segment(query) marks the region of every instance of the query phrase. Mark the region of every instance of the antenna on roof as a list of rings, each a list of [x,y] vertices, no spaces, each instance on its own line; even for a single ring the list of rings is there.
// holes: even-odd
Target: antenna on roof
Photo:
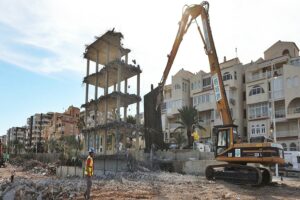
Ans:
[[[236,58],[238,57],[237,51],[237,47],[235,48]]]

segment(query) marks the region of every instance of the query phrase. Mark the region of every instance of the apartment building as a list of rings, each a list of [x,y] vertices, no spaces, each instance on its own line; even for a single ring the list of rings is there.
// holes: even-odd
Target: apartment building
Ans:
[[[201,140],[205,141],[209,141],[211,137],[212,129],[215,125],[221,125],[222,121],[218,111],[216,109],[216,104],[214,91],[212,85],[211,74],[203,71],[194,74],[183,69],[182,69],[172,77],[172,84],[164,86],[164,105],[162,111],[162,127],[164,131],[164,138],[166,142],[173,142],[169,141],[175,128],[179,126],[179,124],[174,123],[179,120],[179,114],[178,109],[184,106],[194,106],[198,111],[198,116],[201,121],[201,125],[207,130],[198,130],[200,133]],[[244,67],[237,57],[228,61],[224,57],[224,62],[220,64],[220,67],[222,72],[225,89],[234,122],[239,127],[238,131],[242,137],[246,138],[246,134],[242,134],[246,131],[246,126],[243,119],[245,118],[244,109],[244,101],[243,97],[244,87]]]
[[[290,42],[278,41],[264,52],[264,58],[260,58],[256,61],[243,65],[238,58],[227,60],[224,57],[224,62],[220,64],[225,88],[234,123],[239,127],[238,132],[244,141],[250,141],[260,138],[276,140],[284,146],[285,150],[300,150],[300,64],[299,49],[294,42]],[[184,70],[180,70],[172,79],[172,83],[164,88],[165,103],[162,111],[162,122],[165,141],[168,142],[172,132],[179,125],[174,123],[178,119],[178,109],[185,105],[195,106],[198,111],[199,118],[206,131],[200,131],[200,137],[210,139],[213,126],[223,124],[220,116],[216,109],[215,97],[211,81],[211,74],[203,71],[193,74]],[[183,79],[190,83],[190,89],[185,92]],[[187,94],[192,100],[188,101]],[[183,82],[179,85],[180,80]]]
[[[44,113],[36,114],[28,118],[27,121],[26,141],[26,148],[32,149],[30,148],[36,148],[39,141],[42,143],[45,143],[45,135],[43,131],[44,129],[50,125],[51,120],[53,116],[53,112],[47,112],[49,113]]]
[[[190,93],[190,80],[194,75],[194,74],[190,72],[183,69],[179,70],[173,77],[172,75],[172,82],[170,85],[166,85],[164,88],[164,103],[162,106],[162,128],[164,132],[164,138],[165,142],[172,142],[168,139],[172,138],[172,134],[174,130],[174,129],[179,126],[175,122],[179,120],[179,113],[178,109],[182,108],[184,106],[190,106],[191,104]]]
[[[195,106],[198,111],[199,119],[202,121],[201,124],[207,131],[200,131],[201,137],[209,139],[211,138],[212,128],[216,125],[220,125],[223,123],[220,115],[216,108],[216,103],[214,91],[212,85],[211,77],[211,73],[206,73],[202,71],[196,73],[191,80],[191,92],[190,96],[192,99],[192,106]],[[234,124],[238,125],[238,132],[242,138],[247,137],[244,133],[245,127],[244,129],[243,91],[243,83],[244,67],[237,57],[227,61],[225,57],[224,60],[220,65],[224,85],[228,101]]]
[[[299,127],[300,111],[300,92],[299,88],[300,84],[300,68],[299,49],[294,42],[288,42],[278,41],[264,52],[264,59],[261,58],[255,62],[249,63],[246,68],[246,99],[248,138],[249,139],[261,136],[272,139],[276,136],[277,142],[282,144],[285,150],[294,150],[299,149],[299,135],[300,131]]]
[[[68,106],[70,107],[63,113],[59,113],[57,112],[53,113],[52,117],[48,126],[47,126],[42,130],[43,134],[47,140],[54,139],[58,139],[62,136],[77,135],[79,134],[78,124],[80,113],[80,109],[76,107],[72,106]]]
[[[26,133],[26,127],[13,127],[7,130],[7,145],[10,153],[11,152],[15,152],[16,148],[17,148],[16,145],[21,144],[25,147]]]

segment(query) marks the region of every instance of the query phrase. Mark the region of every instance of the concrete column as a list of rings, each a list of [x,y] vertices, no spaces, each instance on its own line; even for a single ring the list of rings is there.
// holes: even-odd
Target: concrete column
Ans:
[[[89,102],[88,101],[89,86],[88,82],[87,84],[86,82],[86,97],[85,95],[86,99],[85,97],[85,103]],[[90,76],[89,75],[90,64],[90,60],[88,58],[87,60],[87,66],[86,77]]]
[[[90,84],[86,83],[86,88],[85,103],[88,103],[89,91],[89,85]],[[84,152],[86,149],[87,146],[89,149],[88,138],[88,133],[85,133],[84,136],[85,136],[84,147]],[[87,59],[87,64],[86,77],[89,76],[90,65],[90,61],[91,60]],[[87,124],[88,111],[86,107],[85,112],[85,124]]]
[[[124,120],[126,123],[127,117],[127,106],[124,106]],[[125,78],[124,89],[124,93],[127,94],[127,88],[128,82],[127,84],[128,80],[126,79]]]
[[[99,52],[97,49],[96,54],[96,69],[95,73],[96,75],[95,92],[95,96],[94,98],[96,102],[98,98],[98,85],[99,81],[98,77],[99,65]],[[95,111],[94,115],[95,114],[94,118],[95,124],[95,128],[98,124],[98,105],[97,103],[95,107]],[[93,146],[95,149],[96,145],[96,131],[97,133],[96,129],[93,134]]]
[[[107,95],[108,95],[108,86],[109,74],[108,70],[106,70],[105,79],[105,85],[104,94]],[[105,102],[104,121],[105,124],[107,124],[108,116],[108,103],[106,98]],[[106,153],[106,144],[107,132],[107,128],[105,131],[103,142],[103,149],[105,155]]]
[[[139,108],[140,110],[140,105],[139,100],[136,105],[136,124],[139,125],[140,125],[140,117],[139,115],[140,113]],[[140,94],[140,73],[138,73],[137,76],[137,95],[139,98]],[[139,133],[137,130],[136,139],[136,149],[139,149]]]

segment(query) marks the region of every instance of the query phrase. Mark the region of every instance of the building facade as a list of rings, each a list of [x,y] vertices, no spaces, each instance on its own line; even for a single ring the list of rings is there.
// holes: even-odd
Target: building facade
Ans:
[[[31,116],[27,119],[27,123],[26,140],[25,144],[27,149],[35,149],[35,151],[37,151],[38,145],[38,143],[44,144],[47,139],[44,131],[46,127],[50,126],[52,117],[53,117],[54,112],[49,112],[47,113],[42,113]]]
[[[288,42],[278,41],[264,52],[264,58],[261,58],[256,61],[244,65],[236,58],[229,60],[224,59],[223,63],[220,63],[223,81],[234,124],[238,125],[238,132],[241,138],[245,141],[250,141],[257,138],[273,139],[282,144],[285,150],[300,150],[300,63],[299,50],[296,44],[292,42]],[[203,139],[212,137],[211,136],[213,126],[223,124],[220,116],[216,109],[216,105],[214,93],[211,81],[211,74],[203,71],[193,74],[182,69],[172,77],[172,83],[164,87],[164,104],[162,112],[162,120],[165,142],[169,142],[175,128],[179,126],[175,121],[179,120],[178,109],[185,105],[194,106],[198,111],[199,118],[206,131],[200,131],[200,135]],[[190,89],[185,89],[185,83],[189,83]]]
[[[264,59],[260,59],[255,62],[248,64],[246,71],[246,79],[247,111],[248,139],[249,139],[261,136],[273,139],[276,137],[278,143],[282,144],[285,150],[295,150],[299,149],[299,117],[297,108],[300,107],[300,96],[299,89],[300,83],[299,50],[295,43],[278,41],[264,52]]]
[[[26,127],[13,127],[9,129],[8,128],[7,135],[7,139],[6,143],[8,150],[8,152],[13,153],[20,153],[22,150],[22,153],[25,149],[26,133]]]

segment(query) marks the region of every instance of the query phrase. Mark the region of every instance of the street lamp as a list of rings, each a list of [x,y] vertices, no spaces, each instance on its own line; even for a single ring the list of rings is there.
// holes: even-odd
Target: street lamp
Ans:
[[[276,126],[276,121],[275,108],[274,87],[274,81],[277,77],[278,76],[274,76],[273,71],[274,64],[273,66],[272,64],[271,69],[271,94],[272,102],[271,100],[272,110],[272,119],[273,123],[272,121],[273,129],[272,126],[270,131],[273,133],[273,137],[274,143],[277,143]],[[278,164],[275,164],[275,174],[277,178],[278,176]]]

